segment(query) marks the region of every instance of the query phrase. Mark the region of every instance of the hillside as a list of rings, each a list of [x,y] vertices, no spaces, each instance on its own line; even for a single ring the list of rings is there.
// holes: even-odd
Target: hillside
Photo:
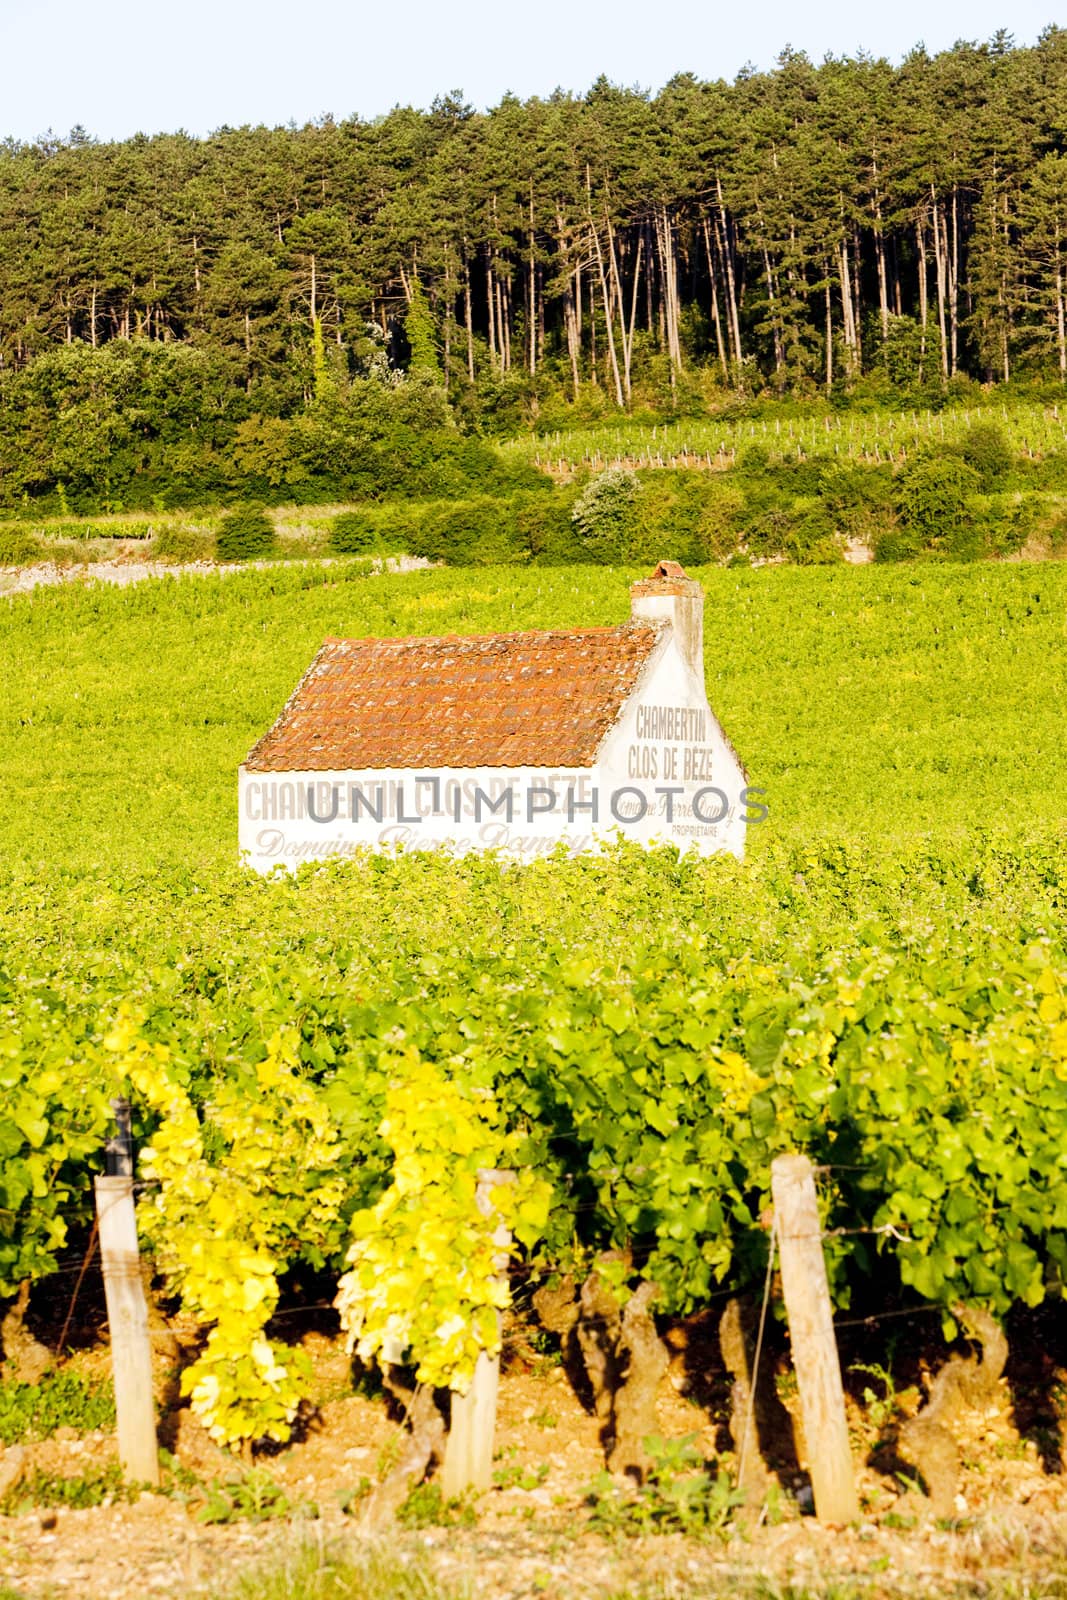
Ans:
[[[203,141],[177,134],[98,145],[86,134],[0,148],[0,495],[89,511],[244,490],[270,493],[294,457],[320,497],[341,496],[353,455],[367,455],[394,425],[414,436],[444,425],[446,399],[462,432],[499,435],[532,422],[557,427],[570,406],[582,418],[649,405],[664,415],[703,415],[730,394],[822,394],[838,402],[860,393],[922,404],[979,383],[1063,384],[1067,371],[1063,261],[1067,258],[1067,162],[1063,142],[1067,31],[1051,26],[1033,48],[1014,48],[1006,35],[932,56],[916,49],[898,66],[862,56],[813,63],[787,50],[772,73],[743,73],[733,84],[679,75],[655,96],[597,81],[585,95],[505,100],[485,115],[446,95],[425,112],[402,107],[373,122],[327,120],[300,128],[225,128]],[[402,372],[423,382],[390,402],[373,380]]]

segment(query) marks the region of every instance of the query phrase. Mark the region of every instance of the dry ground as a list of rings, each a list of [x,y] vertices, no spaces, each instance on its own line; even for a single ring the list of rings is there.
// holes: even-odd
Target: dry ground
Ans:
[[[810,1589],[818,1593],[977,1595],[1050,1593],[1067,1574],[1067,1491],[1056,1452],[1019,1433],[1019,1389],[1003,1383],[993,1406],[967,1417],[958,1435],[964,1464],[955,1520],[934,1522],[922,1498],[902,1484],[868,1407],[849,1399],[864,1521],[847,1531],[825,1530],[793,1498],[804,1477],[784,1440],[771,1448],[784,1494],[774,1515],[742,1519],[726,1539],[600,1537],[588,1529],[587,1487],[604,1464],[596,1420],[582,1405],[563,1368],[526,1349],[512,1356],[502,1379],[497,1441],[499,1485],[476,1501],[476,1525],[401,1530],[399,1549],[425,1551],[449,1588],[482,1600],[511,1600],[548,1594],[580,1600],[611,1596],[687,1597]],[[373,1482],[387,1468],[401,1424],[381,1399],[353,1393],[349,1365],[337,1341],[321,1331],[303,1337],[316,1368],[318,1409],[302,1441],[259,1462],[297,1511],[284,1519],[209,1526],[196,1519],[200,1499],[144,1494],[137,1502],[0,1517],[0,1578],[29,1600],[123,1600],[211,1597],[265,1557],[280,1556],[305,1540],[359,1544],[379,1535],[340,1505],[365,1477]],[[677,1359],[659,1398],[659,1425],[665,1437],[693,1434],[709,1458],[723,1450],[725,1410],[721,1373],[691,1387]],[[202,1480],[225,1479],[239,1470],[182,1408],[165,1416],[161,1433],[183,1465]],[[44,1472],[76,1476],[114,1459],[114,1439],[101,1433],[76,1438],[68,1435],[28,1446],[29,1461]],[[106,1371],[107,1352],[98,1346],[73,1358],[76,1370]],[[913,1411],[922,1401],[918,1384],[899,1395],[899,1415]],[[779,1376],[778,1391],[792,1408],[788,1379]]]

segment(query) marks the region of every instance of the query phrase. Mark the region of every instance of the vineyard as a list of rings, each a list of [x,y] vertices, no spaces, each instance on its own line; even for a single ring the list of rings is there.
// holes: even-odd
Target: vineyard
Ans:
[[[574,1295],[595,1278],[620,1306],[651,1294],[660,1334],[765,1289],[771,1160],[793,1150],[815,1162],[833,1304],[852,1317],[928,1309],[931,1333],[954,1341],[976,1313],[1002,1324],[1061,1295],[1067,1264],[1067,871],[1063,565],[706,572],[709,696],[771,808],[744,864],[619,847],[601,857],[531,863],[414,854],[303,870],[295,879],[251,879],[235,863],[235,767],[324,634],[477,631],[614,622],[623,584],[610,569],[375,577],[341,567],[38,595],[11,603],[0,639],[7,695],[0,711],[0,835],[6,847],[0,947],[0,1296],[63,1300],[92,1224],[92,1193],[117,1094],[133,1102],[141,1235],[166,1304],[202,1331],[181,1372],[181,1393],[214,1441],[247,1454],[300,1434],[315,1388],[292,1318],[309,1294],[326,1304],[363,1368],[462,1394],[480,1354],[535,1328],[538,1289]],[[509,1289],[495,1277],[492,1234],[503,1221],[514,1239]],[[474,1194],[484,1169],[517,1174],[481,1215]]]
[[[325,636],[472,633],[612,624],[622,620],[627,576],[611,569],[437,571],[374,579],[353,563],[109,589],[43,590],[9,606],[0,638],[5,694],[0,709],[0,831],[11,870],[38,870],[53,894],[57,870],[149,873],[165,865],[208,875],[231,870],[236,850],[235,771]],[[1061,700],[1067,568],[1056,563],[846,569],[698,570],[705,591],[708,695],[755,782],[767,788],[772,817],[753,844],[775,837],[866,842],[876,863],[882,846],[933,838],[957,852],[975,827],[1009,832],[1062,821],[1067,755],[1054,713]]]
[[[506,442],[504,454],[557,474],[572,475],[584,467],[603,468],[618,465],[634,468],[691,467],[723,468],[735,465],[746,449],[758,446],[798,460],[823,459],[867,466],[907,461],[934,447],[959,443],[974,426],[994,424],[1002,429],[1014,453],[1031,460],[1062,449],[1067,439],[1067,418],[1055,403],[1037,404],[1014,401],[1012,405],[991,403],[978,409],[960,405],[944,409],[854,410],[835,414],[818,406],[777,408],[786,414],[761,415],[715,418],[695,418],[670,422],[631,421],[529,435]]]

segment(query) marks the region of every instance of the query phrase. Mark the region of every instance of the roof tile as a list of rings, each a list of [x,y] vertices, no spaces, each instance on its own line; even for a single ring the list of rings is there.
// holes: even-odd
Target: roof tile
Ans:
[[[587,767],[636,685],[662,632],[660,625],[630,621],[620,627],[465,637],[326,639],[275,724],[254,747],[245,764],[250,771],[349,771],[391,769],[502,767]]]

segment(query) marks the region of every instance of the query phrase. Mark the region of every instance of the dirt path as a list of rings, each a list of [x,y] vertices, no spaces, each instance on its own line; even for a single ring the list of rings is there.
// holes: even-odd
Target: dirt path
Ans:
[[[100,582],[124,587],[151,578],[222,575],[253,569],[328,564],[333,558],[326,557],[308,561],[223,563],[205,561],[177,564],[154,561],[119,560],[61,565],[51,562],[24,567],[0,567],[0,595],[13,595],[30,592],[36,588]],[[428,568],[435,564],[424,558],[403,555],[373,559],[371,571],[406,572]]]

